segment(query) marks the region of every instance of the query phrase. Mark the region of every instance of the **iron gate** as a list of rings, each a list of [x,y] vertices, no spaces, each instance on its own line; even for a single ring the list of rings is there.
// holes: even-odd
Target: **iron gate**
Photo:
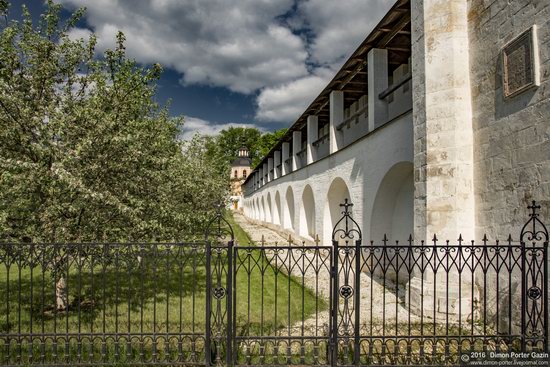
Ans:
[[[352,219],[351,204],[346,201],[342,206],[342,217],[333,230],[331,244],[309,246],[289,239],[286,243],[236,243],[233,230],[220,211],[210,224],[204,241],[184,243],[106,244],[0,244],[0,365],[100,365],[110,364],[201,365],[431,365],[469,363],[473,360],[501,359],[511,353],[529,352],[528,358],[546,361],[548,354],[548,231],[538,216],[536,202],[529,206],[529,220],[521,230],[519,240],[490,241],[485,237],[478,244],[462,240],[439,242],[435,236],[429,243],[409,241],[392,243],[385,237],[379,242],[363,242],[360,226]]]
[[[291,238],[286,245],[261,243],[253,246],[234,245],[231,226],[220,216],[216,219],[218,235],[208,238],[212,258],[224,258],[208,269],[215,283],[210,289],[208,314],[215,328],[207,342],[207,363],[232,365],[301,364],[350,366],[357,365],[457,364],[479,359],[501,358],[511,352],[536,352],[528,357],[545,362],[548,358],[548,231],[538,217],[536,202],[529,206],[529,221],[522,227],[519,241],[515,243],[510,235],[506,241],[490,243],[486,236],[480,244],[466,243],[460,236],[454,244],[447,240],[441,245],[435,235],[431,243],[414,243],[411,236],[405,244],[390,244],[385,235],[381,243],[363,243],[361,229],[351,216],[351,204],[346,200],[342,205],[342,216],[333,229],[331,246],[309,246],[292,243]],[[286,324],[269,330],[261,328],[251,331],[251,308],[257,307],[263,316],[265,312],[274,312],[275,320],[279,311],[277,307],[266,309],[264,303],[251,301],[251,284],[255,268],[261,275],[261,296],[267,289],[264,283],[266,270],[286,275],[288,297],[283,304],[288,307],[282,314]],[[313,289],[315,299],[324,298],[323,305],[316,301],[314,311],[308,314],[304,294]],[[302,291],[297,311],[293,311],[291,282],[300,283]],[[236,278],[244,272],[248,279],[248,288],[243,292]],[[238,305],[247,305],[248,319],[239,321]],[[231,240],[223,242],[223,236],[230,236]]]

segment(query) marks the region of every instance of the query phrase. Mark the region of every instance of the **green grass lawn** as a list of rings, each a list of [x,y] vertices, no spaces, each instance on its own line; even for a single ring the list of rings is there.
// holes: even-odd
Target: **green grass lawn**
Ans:
[[[69,297],[69,311],[56,311],[55,281],[60,274],[55,275],[40,265],[32,267],[13,264],[8,269],[4,262],[0,263],[0,333],[5,335],[0,342],[0,364],[14,357],[6,355],[18,342],[10,341],[10,348],[6,344],[6,335],[23,333],[38,334],[118,334],[129,335],[137,333],[151,334],[160,337],[172,335],[192,334],[196,336],[186,340],[188,344],[197,338],[196,349],[202,348],[205,330],[206,280],[205,252],[203,244],[185,246],[153,246],[141,251],[137,246],[122,246],[118,252],[113,250],[110,263],[105,264],[100,256],[81,257],[81,265],[74,259],[67,272],[67,267],[62,270],[66,278]],[[237,335],[271,335],[283,333],[287,327],[307,318],[319,310],[327,308],[325,302],[300,285],[300,280],[289,277],[268,264],[260,249],[239,254],[238,267],[235,280],[236,314],[235,331]],[[229,217],[236,234],[238,244],[249,244],[245,232]],[[220,304],[223,323],[227,322],[224,298]],[[141,349],[151,345],[152,339],[138,341]],[[220,261],[226,261],[226,253],[221,253]],[[65,353],[72,355],[77,352],[65,349]],[[213,298],[213,308],[217,309],[217,302]],[[36,254],[36,260],[43,259],[40,254]],[[225,273],[221,276],[225,288]],[[54,338],[44,343],[53,343]],[[166,343],[177,343],[176,339]],[[96,346],[101,349],[101,342]]]
[[[316,296],[312,291],[302,286],[300,278],[285,275],[269,264],[266,259],[262,250],[253,250],[249,251],[239,250],[236,262],[237,269],[236,288],[236,335],[274,335],[276,330],[280,334],[288,333],[287,326],[295,324],[327,308],[325,300]],[[247,234],[230,216],[228,219],[235,232],[235,240],[239,246],[249,246],[251,242]]]

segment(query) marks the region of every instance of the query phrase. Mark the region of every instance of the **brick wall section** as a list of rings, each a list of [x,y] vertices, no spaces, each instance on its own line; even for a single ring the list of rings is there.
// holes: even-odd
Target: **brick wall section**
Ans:
[[[517,240],[521,226],[527,217],[526,203],[534,198],[543,205],[542,216],[546,223],[550,223],[550,2],[546,0],[518,1],[494,0],[469,0],[468,19],[470,46],[470,71],[472,99],[474,138],[474,168],[476,204],[476,236],[478,240],[485,232],[491,238],[502,237],[510,233]],[[504,46],[534,24],[537,24],[540,61],[540,75],[541,85],[508,100],[503,99],[501,50]]]

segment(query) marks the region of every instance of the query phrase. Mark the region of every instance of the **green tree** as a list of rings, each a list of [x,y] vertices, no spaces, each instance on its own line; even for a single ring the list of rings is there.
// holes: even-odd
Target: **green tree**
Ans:
[[[257,145],[262,135],[259,129],[254,128],[230,127],[221,131],[211,142],[210,148],[213,154],[219,157],[224,166],[228,167],[233,160],[238,156],[238,151],[241,147],[245,147],[249,149],[251,159],[255,159],[260,154]]]
[[[257,143],[257,148],[259,152],[256,160],[253,160],[253,165],[255,166],[264,158],[280,139],[284,136],[288,129],[284,128],[273,132],[269,132],[262,134],[259,141]]]
[[[218,135],[211,137],[205,137],[205,143],[207,147],[207,154],[211,159],[216,168],[217,172],[229,181],[229,170],[231,162],[238,157],[238,152],[241,147],[245,147],[249,149],[252,167],[255,167],[265,156],[280,138],[286,133],[287,129],[282,129],[271,132],[262,133],[259,129],[254,128],[231,127],[221,131]]]
[[[35,241],[115,241],[124,240],[177,239],[186,234],[199,232],[213,203],[222,199],[226,193],[226,186],[219,177],[201,139],[183,144],[177,140],[183,119],[170,117],[166,107],[159,107],[154,100],[156,84],[161,72],[161,66],[142,67],[126,57],[123,33],[117,34],[117,47],[97,58],[95,35],[86,40],[70,40],[67,34],[84,12],[80,9],[63,25],[60,20],[61,6],[48,1],[47,10],[37,25],[33,25],[29,11],[23,6],[23,21],[10,21],[1,27],[0,42],[0,233],[13,240],[26,237]],[[1,2],[0,12],[7,11]]]

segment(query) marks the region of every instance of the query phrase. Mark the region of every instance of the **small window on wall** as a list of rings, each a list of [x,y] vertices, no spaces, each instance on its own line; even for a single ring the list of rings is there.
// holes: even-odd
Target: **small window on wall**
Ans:
[[[502,72],[503,93],[505,98],[510,98],[515,96],[532,87],[540,86],[539,67],[539,56],[536,24],[504,46],[502,52],[503,74]]]
[[[238,172],[236,169],[234,172],[234,178],[237,178],[238,176]]]
[[[243,178],[246,178],[247,176],[247,171],[245,170],[243,170]]]

